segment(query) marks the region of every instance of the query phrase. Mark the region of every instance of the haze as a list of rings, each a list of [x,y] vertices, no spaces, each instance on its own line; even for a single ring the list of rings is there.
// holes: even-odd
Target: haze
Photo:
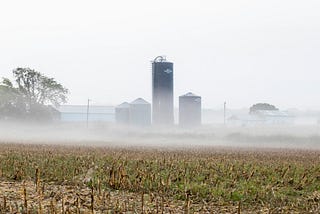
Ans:
[[[0,76],[11,76],[12,69],[19,67],[30,67],[55,78],[70,89],[69,104],[85,104],[89,97],[94,104],[107,104],[116,105],[126,100],[130,101],[140,96],[151,102],[151,81],[150,60],[159,55],[166,55],[169,61],[174,62],[175,76],[175,105],[179,95],[191,91],[202,96],[204,108],[221,107],[225,100],[231,108],[248,107],[257,102],[268,102],[282,108],[316,109],[320,107],[319,91],[320,23],[320,2],[315,0],[301,1],[297,0],[241,1],[234,0],[220,1],[152,1],[148,0],[132,1],[127,0],[115,1],[97,1],[62,0],[50,1],[36,0],[22,1],[13,0],[2,2],[0,6]]]

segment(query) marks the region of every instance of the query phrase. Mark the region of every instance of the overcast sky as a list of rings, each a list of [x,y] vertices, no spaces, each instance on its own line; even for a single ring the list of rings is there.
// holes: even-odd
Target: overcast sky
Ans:
[[[181,0],[164,0],[160,1],[146,0],[90,0],[85,1],[77,0],[3,0],[0,4],[0,76],[12,77],[12,69],[19,67],[28,67],[33,68],[55,79],[65,85],[70,91],[69,104],[85,104],[88,98],[92,99],[92,103],[116,105],[124,101],[131,101],[140,96],[151,102],[151,66],[150,61],[159,55],[166,55],[168,60],[174,62],[174,82],[176,107],[178,102],[178,96],[191,91],[202,96],[204,108],[220,108],[226,100],[230,108],[248,107],[257,102],[268,102],[281,108],[320,109],[320,0],[314,0],[200,0],[195,1]]]

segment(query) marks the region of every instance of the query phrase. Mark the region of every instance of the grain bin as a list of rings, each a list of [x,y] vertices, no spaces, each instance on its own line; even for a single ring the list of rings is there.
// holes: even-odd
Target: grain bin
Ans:
[[[174,123],[173,102],[173,63],[167,61],[165,57],[159,56],[152,61],[152,120],[153,124],[169,125]]]
[[[200,126],[201,124],[201,97],[190,92],[186,94],[179,97],[179,124],[184,127],[189,127]]]
[[[151,104],[141,98],[139,98],[130,103],[130,124],[136,126],[147,126],[151,125]]]
[[[130,118],[130,104],[127,102],[125,102],[121,104],[117,106],[116,105],[115,112],[115,117],[116,123],[121,124],[129,124]]]

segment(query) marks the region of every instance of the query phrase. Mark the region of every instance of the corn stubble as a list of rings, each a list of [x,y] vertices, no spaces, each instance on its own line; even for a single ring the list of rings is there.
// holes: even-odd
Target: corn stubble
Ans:
[[[320,151],[274,150],[257,151],[208,148],[202,148],[191,150],[174,150],[143,148],[101,148],[8,144],[0,144],[0,213],[289,213],[320,213]]]

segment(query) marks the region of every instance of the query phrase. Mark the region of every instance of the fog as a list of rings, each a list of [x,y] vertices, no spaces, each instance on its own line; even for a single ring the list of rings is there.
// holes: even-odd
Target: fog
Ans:
[[[278,126],[234,127],[219,125],[207,125],[194,129],[183,129],[177,126],[173,126],[165,128],[155,127],[136,128],[132,127],[118,126],[113,124],[93,123],[86,127],[86,124],[77,123],[35,124],[13,123],[0,123],[0,143],[46,144],[55,145],[101,147],[136,147],[169,149],[213,147],[218,148],[228,148],[233,149],[237,148],[248,149],[293,149],[320,150],[320,126],[305,126],[301,125],[295,126]]]
[[[292,108],[311,109],[320,109],[319,91],[320,23],[320,2],[316,0],[271,0],[267,1],[239,0],[216,1],[212,0],[191,1],[181,0],[174,1],[126,0],[117,1],[61,0],[52,1],[34,0],[23,1],[17,0],[1,1],[0,14],[0,77],[11,77],[11,70],[17,67],[30,67],[56,79],[70,90],[69,104],[85,104],[88,98],[98,105],[117,105],[126,100],[133,100],[139,96],[151,102],[151,80],[150,61],[159,55],[166,55],[169,61],[174,62],[175,90],[175,106],[178,106],[178,96],[191,91],[203,97],[203,108],[222,107],[225,100],[231,108],[248,107],[257,102],[271,103],[282,109]]]
[[[320,1],[278,0],[261,1],[243,0],[214,1],[210,0],[192,1],[160,1],[140,0],[136,1],[124,0],[119,1],[57,0],[52,2],[37,0],[22,1],[13,0],[2,2],[0,9],[0,78],[5,77],[12,79],[12,70],[18,67],[29,67],[55,79],[69,90],[67,105],[90,105],[105,105],[112,106],[141,97],[152,103],[151,60],[160,55],[167,55],[168,61],[173,62],[173,104],[167,112],[178,108],[178,97],[190,91],[200,96],[203,113],[203,122],[211,122],[218,116],[221,124],[223,113],[211,109],[221,109],[226,101],[228,118],[236,114],[230,114],[232,108],[237,109],[248,108],[256,103],[270,103],[282,110],[297,108],[304,111],[320,109],[319,59],[320,55]],[[165,128],[154,126],[143,128],[126,127],[108,123],[90,123],[88,128],[85,123],[59,123],[43,124],[0,121],[0,143],[27,143],[95,146],[144,146],[165,148],[210,146],[217,147],[319,149],[319,127],[316,122],[320,117],[318,112],[312,119],[313,125],[308,125],[310,117],[300,117],[301,122],[297,125],[276,126],[235,126],[218,124],[214,125],[205,124],[199,128],[183,129],[177,125]]]

